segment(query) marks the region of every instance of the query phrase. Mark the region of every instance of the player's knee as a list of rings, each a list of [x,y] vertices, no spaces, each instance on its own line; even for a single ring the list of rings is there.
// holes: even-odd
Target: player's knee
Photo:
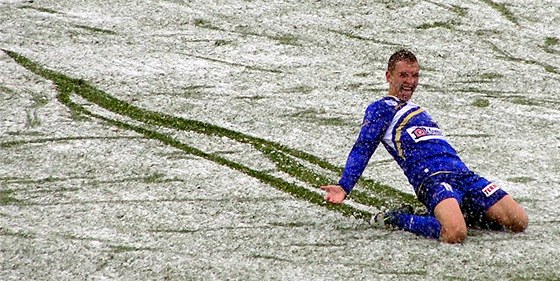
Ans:
[[[458,243],[462,243],[467,237],[467,227],[464,225],[454,225],[456,226],[452,226],[444,228],[441,233],[440,240],[447,243],[453,244]]]

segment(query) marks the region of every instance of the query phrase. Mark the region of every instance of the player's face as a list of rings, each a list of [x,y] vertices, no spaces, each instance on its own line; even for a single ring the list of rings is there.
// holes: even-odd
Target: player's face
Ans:
[[[400,61],[396,63],[395,68],[391,71],[386,71],[386,79],[389,84],[389,95],[395,96],[402,101],[409,101],[411,98],[413,93],[418,85],[419,77],[419,66],[417,62],[412,63],[407,61]]]

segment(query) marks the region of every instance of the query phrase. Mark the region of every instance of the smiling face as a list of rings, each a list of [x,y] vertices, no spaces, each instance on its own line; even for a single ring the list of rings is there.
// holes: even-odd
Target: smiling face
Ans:
[[[410,100],[415,90],[418,85],[419,77],[419,65],[417,61],[401,60],[395,63],[393,68],[391,71],[390,69],[386,71],[386,79],[389,84],[389,91],[388,95],[396,97],[402,101],[406,102]]]

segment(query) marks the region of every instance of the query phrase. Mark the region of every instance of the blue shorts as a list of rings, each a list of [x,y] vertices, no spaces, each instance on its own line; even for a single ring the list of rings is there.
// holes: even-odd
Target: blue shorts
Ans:
[[[423,182],[423,183],[416,191],[417,197],[426,207],[429,213],[433,215],[434,208],[442,201],[449,198],[456,198],[466,219],[483,217],[488,209],[502,198],[508,194],[495,184],[480,176],[472,172],[466,173],[447,173],[443,172],[431,176]]]

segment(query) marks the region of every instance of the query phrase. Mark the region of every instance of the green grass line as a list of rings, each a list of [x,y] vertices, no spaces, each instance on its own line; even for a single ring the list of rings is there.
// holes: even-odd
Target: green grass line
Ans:
[[[61,13],[57,11],[52,9],[41,7],[36,7],[28,5],[25,5],[20,7],[20,8],[25,9],[32,9],[37,11],[42,12],[53,14],[59,14]]]
[[[78,136],[76,137],[64,137],[48,138],[44,138],[28,140],[18,140],[3,142],[0,143],[0,147],[6,148],[30,144],[46,143],[51,142],[59,142],[79,140],[99,140],[122,139],[142,139],[142,137],[132,136],[116,136],[112,137],[110,136],[106,137],[88,136]]]
[[[10,189],[3,189],[1,190],[0,191],[0,206],[5,205],[12,205],[21,203],[22,201],[12,196],[12,195],[14,191]]]
[[[117,34],[116,32],[111,30],[94,27],[83,25],[73,25],[77,28],[83,29],[94,33],[99,33],[111,35],[115,35]]]
[[[266,72],[275,73],[282,73],[282,71],[281,70],[273,69],[269,69],[257,66],[252,65],[248,65],[240,63],[223,60],[209,57],[191,54],[188,54],[184,53],[184,55],[213,62],[225,64],[236,67],[240,67],[245,68],[249,70]]]
[[[1,228],[0,229],[0,236],[9,236],[21,238],[29,239],[33,239],[37,236],[34,234],[29,232],[25,232],[21,231],[13,230],[3,227]]]
[[[386,207],[390,207],[394,205],[393,201],[398,201],[397,205],[404,202],[415,205],[417,201],[414,196],[396,190],[387,186],[383,186],[373,181],[365,179],[361,179],[360,184],[370,190],[375,192],[377,196],[373,197],[364,192],[355,189],[351,194],[351,198],[355,201],[362,204],[372,206],[379,208]],[[336,181],[333,178],[322,175],[311,170],[294,160],[286,154],[279,151],[263,151],[264,154],[276,163],[278,168],[282,171],[300,180],[308,183],[314,186],[319,186],[326,183],[332,183]]]
[[[489,41],[486,42],[491,46],[492,50],[500,54],[496,56],[496,57],[503,60],[521,63],[532,65],[536,65],[541,67],[546,71],[550,73],[559,75],[560,74],[560,70],[556,67],[552,65],[542,62],[536,60],[514,57],[506,52],[507,51],[502,50],[495,44]]]
[[[382,40],[377,39],[363,36],[354,34],[354,33],[347,31],[338,30],[334,29],[325,29],[329,32],[331,32],[339,35],[344,36],[350,39],[352,39],[364,41],[369,41],[378,44],[392,46],[400,46],[400,44],[389,42]]]
[[[425,23],[418,26],[415,28],[423,30],[437,28],[442,28],[450,30],[454,30],[456,25],[458,25],[458,23],[454,21],[450,21],[444,22],[437,21],[435,22]]]
[[[333,165],[313,155],[284,146],[280,144],[196,120],[190,120],[140,108],[113,97],[102,91],[91,86],[83,80],[71,78],[59,73],[46,69],[26,58],[14,52],[3,50],[18,63],[32,72],[54,82],[59,92],[57,97],[59,101],[76,113],[97,118],[124,129],[134,131],[151,139],[155,139],[188,153],[214,162],[246,174],[289,194],[312,203],[337,211],[345,215],[368,220],[372,217],[370,213],[345,204],[341,205],[326,204],[321,194],[269,174],[267,171],[258,171],[215,154],[208,153],[179,141],[168,135],[136,125],[105,117],[87,110],[84,106],[73,102],[70,96],[74,94],[109,111],[135,120],[147,125],[163,126],[177,130],[190,131],[212,136],[226,137],[239,142],[249,144],[260,151],[283,171],[314,186],[331,182],[332,180],[308,169],[304,166],[298,163],[294,159],[304,160],[330,171],[339,172],[343,169]],[[409,202],[413,198],[410,194],[404,193],[390,187],[381,185],[372,181],[361,181],[370,189],[374,190],[386,198],[373,198],[357,191],[352,193],[352,198],[369,205],[379,207],[390,202]],[[288,154],[292,159],[286,158]]]
[[[462,17],[463,17],[467,16],[468,12],[468,9],[457,5],[447,4],[443,4],[432,1],[425,1],[427,2],[437,6],[444,9],[448,10],[450,12],[454,13],[459,16]]]
[[[144,247],[139,247],[123,245],[109,245],[109,248],[115,253],[135,252],[136,251],[151,251],[156,250],[156,248]]]
[[[149,232],[156,233],[169,233],[190,234],[200,232],[217,232],[227,230],[225,231],[231,230],[236,231],[244,229],[254,230],[259,229],[270,229],[270,227],[268,226],[237,226],[233,227],[227,226],[229,227],[206,227],[186,229],[154,229],[148,230]]]
[[[276,35],[261,34],[256,32],[248,31],[238,27],[237,30],[230,30],[214,25],[211,21],[200,18],[196,18],[193,23],[196,27],[208,29],[217,31],[240,34],[244,36],[252,36],[270,39],[271,40],[276,41],[281,44],[295,46],[299,46],[303,45],[298,41],[302,40],[299,37],[292,34],[287,33]],[[223,40],[216,41],[217,45],[227,44],[227,41]]]
[[[49,177],[37,179],[16,178],[14,177],[0,178],[0,183],[19,184],[41,184],[58,182],[73,181],[80,180],[92,185],[126,183],[133,182],[156,183],[184,182],[185,180],[176,177],[170,178],[165,178],[160,174],[156,173],[150,175],[107,180],[99,180],[92,176],[90,177],[81,176],[63,178],[57,177]],[[64,189],[50,189],[39,189],[28,191],[28,193],[68,191],[74,191],[79,190],[78,188]]]
[[[506,4],[498,3],[491,0],[479,0],[482,2],[486,4],[498,12],[504,17],[508,20],[516,25],[518,25],[519,24],[517,19],[513,13],[507,8]]]

